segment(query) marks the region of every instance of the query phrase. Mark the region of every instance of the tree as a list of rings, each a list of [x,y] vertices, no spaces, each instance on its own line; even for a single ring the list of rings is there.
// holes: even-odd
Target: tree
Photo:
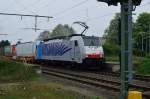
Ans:
[[[50,32],[48,31],[45,31],[41,32],[37,39],[38,40],[42,40],[50,38]]]
[[[119,23],[120,17],[120,13],[117,13],[114,18],[110,21],[110,25],[108,27],[105,31],[104,37],[106,38],[106,43],[117,44],[119,43],[119,36],[118,38],[119,30]]]
[[[52,32],[50,36],[51,37],[63,36],[67,36],[73,34],[75,34],[75,32],[73,28],[68,26],[69,25],[64,24],[66,25],[62,25],[60,24],[56,26]]]
[[[0,47],[2,47],[10,45],[10,42],[7,40],[2,40],[0,43]]]
[[[55,37],[60,36],[67,36],[73,34],[75,34],[75,30],[71,27],[70,27],[66,24],[64,25],[60,24],[56,26],[52,32],[47,31],[41,32],[37,39],[38,40],[42,40]]]
[[[149,37],[150,33],[149,35],[150,19],[150,13],[141,13],[138,17],[136,21],[137,22],[133,22],[133,46],[135,51],[137,52],[134,52],[140,55],[141,55],[140,52],[143,53],[148,53],[150,48],[149,43]],[[118,12],[115,17],[111,20],[110,24],[106,30],[105,31],[104,37],[106,38],[106,43],[108,43],[112,45],[117,45],[119,42],[119,23],[120,15]]]
[[[134,47],[137,49],[144,51],[146,53],[148,53],[150,48],[149,43],[149,34],[150,30],[149,32],[150,24],[150,13],[141,13],[138,17],[135,23],[134,24],[133,32],[134,30],[133,34],[134,40]]]
[[[120,46],[118,44],[120,43],[119,40],[120,42],[119,35],[120,30],[119,32],[120,24],[120,13],[116,13],[115,17],[110,21],[110,25],[108,27],[105,31],[104,37],[106,40],[103,46],[104,48],[105,53],[108,57],[110,55],[113,56],[118,56],[120,51]]]

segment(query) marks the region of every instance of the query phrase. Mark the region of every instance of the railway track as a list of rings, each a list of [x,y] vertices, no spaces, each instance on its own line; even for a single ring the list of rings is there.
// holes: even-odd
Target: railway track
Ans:
[[[137,74],[134,74],[133,77],[134,80],[138,80],[143,81],[150,82],[150,76],[146,76]],[[103,75],[105,75],[115,77],[119,77],[120,75],[120,73],[114,72],[90,72],[93,73]]]
[[[137,80],[148,81],[150,82],[150,76],[146,76],[138,74],[134,74],[133,77],[133,79]],[[120,75],[120,73],[116,72],[99,72],[101,74],[112,76],[114,76],[119,77]],[[119,63],[117,62],[106,62],[106,64],[108,64],[112,66],[114,65],[118,65],[119,67]],[[98,74],[98,72],[96,73]]]
[[[121,84],[119,80],[114,79],[106,79],[104,75],[101,77],[94,76],[94,74],[92,75],[88,73],[82,72],[84,73],[72,71],[59,69],[50,68],[46,67],[42,67],[42,71],[43,73],[59,77],[66,79],[73,80],[71,81],[76,81],[81,83],[94,86],[99,87],[100,87],[110,90],[118,92],[120,92],[120,84]],[[142,85],[132,84],[130,84],[130,89],[132,90],[134,89],[139,90],[145,93],[142,94],[144,95],[142,96],[146,99],[150,99],[150,95],[149,90],[150,92],[150,87]],[[111,78],[111,76],[109,77]]]

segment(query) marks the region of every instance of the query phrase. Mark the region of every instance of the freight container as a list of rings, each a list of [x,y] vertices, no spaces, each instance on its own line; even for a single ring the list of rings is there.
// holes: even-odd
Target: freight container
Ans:
[[[36,55],[36,43],[34,42],[25,42],[27,43],[23,43],[17,44],[16,49],[16,55],[19,57],[35,57]]]
[[[0,56],[3,56],[4,54],[4,47],[0,47]]]
[[[11,48],[11,52],[13,56],[16,56],[16,45],[12,45]]]
[[[11,52],[11,46],[5,46],[4,49],[4,55],[7,56],[11,56],[12,55]]]

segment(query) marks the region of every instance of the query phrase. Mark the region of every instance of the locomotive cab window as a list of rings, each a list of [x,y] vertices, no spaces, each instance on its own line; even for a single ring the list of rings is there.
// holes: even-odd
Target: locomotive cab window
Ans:
[[[100,46],[100,41],[98,37],[91,37],[86,36],[84,37],[83,38],[85,47],[86,46]]]
[[[75,46],[78,46],[78,42],[79,41],[75,40]]]

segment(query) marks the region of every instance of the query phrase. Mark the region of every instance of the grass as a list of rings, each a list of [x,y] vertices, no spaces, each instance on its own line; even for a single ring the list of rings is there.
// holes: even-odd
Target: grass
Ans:
[[[4,58],[0,57],[0,82],[17,82],[28,81],[36,79],[38,76],[36,73],[36,71],[31,68],[33,67],[24,64],[22,63],[15,62],[10,60],[2,59]]]
[[[143,59],[139,61],[139,62],[135,68],[135,70],[136,74],[149,75],[150,77],[150,58],[143,58]]]
[[[52,84],[53,83],[49,84],[45,84],[29,83],[25,83],[27,84],[11,85],[6,85],[0,86],[1,93],[0,95],[0,99],[101,99],[98,97],[88,97],[84,95],[82,95],[78,93],[67,90],[64,90],[62,85]]]
[[[68,90],[62,85],[60,85],[52,83],[48,84],[49,83],[43,83],[37,81],[39,80],[34,81],[32,81],[40,77],[36,73],[32,68],[31,66],[13,61],[11,61],[7,59],[3,59],[3,57],[0,57],[0,99],[101,99],[100,97],[94,96],[85,95],[75,92]]]
[[[150,57],[138,57],[134,56],[133,59],[133,63],[135,67],[134,68],[135,73],[138,74],[146,75],[150,75]],[[119,57],[117,56],[106,56],[106,62],[119,62]]]
[[[117,56],[106,56],[106,62],[119,62],[119,57]]]

